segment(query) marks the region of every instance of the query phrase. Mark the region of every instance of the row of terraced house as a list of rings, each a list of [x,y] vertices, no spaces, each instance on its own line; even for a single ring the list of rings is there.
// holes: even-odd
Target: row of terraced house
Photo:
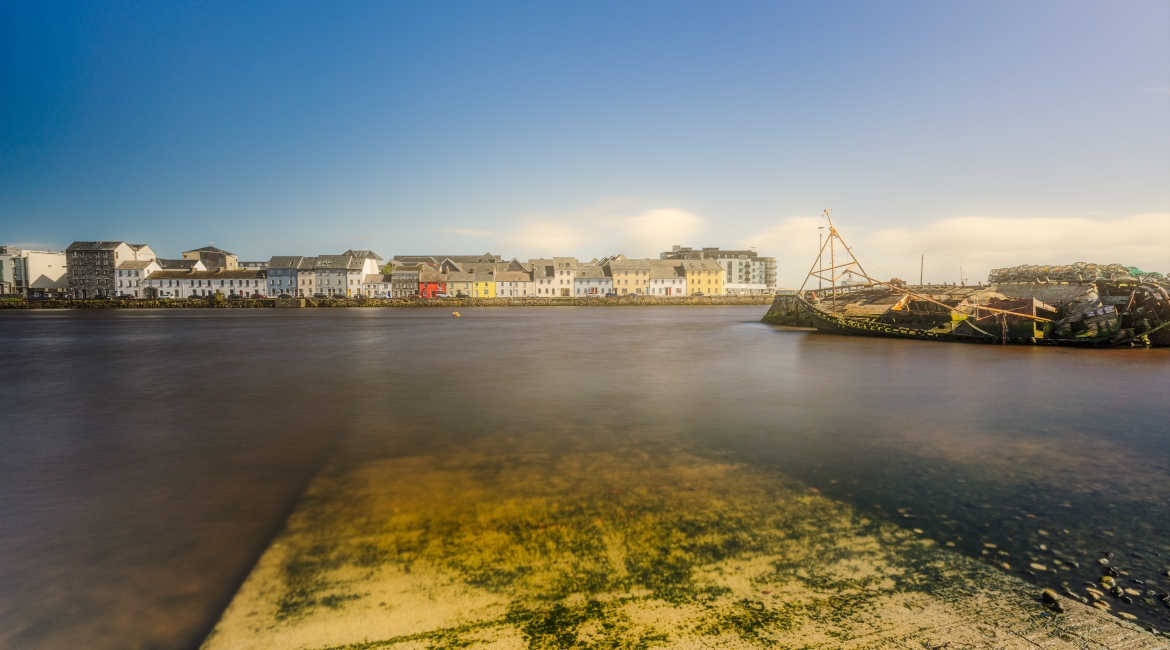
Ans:
[[[635,295],[669,297],[775,292],[775,259],[757,256],[754,251],[722,251],[717,248],[691,249],[677,246],[657,259],[630,259],[621,254],[585,262],[569,256],[511,261],[490,253],[479,255],[402,255],[386,261],[371,250],[349,250],[337,255],[277,256],[261,262],[240,262],[235,254],[212,246],[186,251],[177,259],[160,259],[148,245],[115,241],[75,242],[61,253],[64,279],[56,291],[71,298],[185,298],[221,295],[228,297],[371,297],[570,298]]]

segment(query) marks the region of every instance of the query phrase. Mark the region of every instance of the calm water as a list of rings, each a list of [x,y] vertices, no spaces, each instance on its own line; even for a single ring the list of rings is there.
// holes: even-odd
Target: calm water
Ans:
[[[235,310],[0,313],[0,647],[189,648],[197,646],[313,476],[339,445],[354,449],[371,442],[410,453],[473,440],[483,448],[515,449],[536,438],[603,444],[616,432],[649,449],[684,446],[791,476],[1029,580],[1085,596],[1084,584],[1099,579],[1104,552],[1122,583],[1138,594],[1112,606],[1170,630],[1170,609],[1146,594],[1170,589],[1170,487],[1170,350],[1073,351],[851,339],[759,325],[764,307],[466,309],[458,319],[439,309]]]

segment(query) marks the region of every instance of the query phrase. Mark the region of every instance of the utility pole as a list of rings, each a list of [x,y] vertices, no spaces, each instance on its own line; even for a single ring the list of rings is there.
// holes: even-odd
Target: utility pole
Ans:
[[[823,270],[823,231],[824,227],[818,227],[818,290],[823,289],[823,281],[821,277]]]
[[[920,260],[920,286],[923,285],[923,281],[924,259],[924,254],[923,254]]]

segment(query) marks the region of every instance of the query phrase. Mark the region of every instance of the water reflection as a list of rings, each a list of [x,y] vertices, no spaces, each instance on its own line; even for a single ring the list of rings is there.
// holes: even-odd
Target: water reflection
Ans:
[[[947,543],[988,565],[1089,598],[1084,582],[1099,583],[1101,551],[1137,596],[1106,597],[1112,608],[1168,628],[1170,610],[1145,592],[1167,592],[1170,486],[1170,357],[1162,350],[1078,351],[947,345],[840,338],[782,330],[757,323],[761,308],[465,309],[458,320],[439,310],[328,310],[5,314],[0,317],[4,428],[0,473],[1,552],[11,560],[1,570],[0,643],[22,647],[142,647],[196,645],[335,444],[381,456],[431,455],[454,449],[525,450],[537,439],[572,444],[618,438],[649,453],[684,448],[696,458],[743,464],[771,480],[791,476],[846,502]]]

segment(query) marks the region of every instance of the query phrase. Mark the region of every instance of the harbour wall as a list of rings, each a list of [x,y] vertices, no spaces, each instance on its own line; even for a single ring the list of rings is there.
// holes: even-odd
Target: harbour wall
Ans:
[[[726,305],[767,305],[771,303],[771,295],[749,296],[691,296],[676,298],[644,296],[637,297],[559,298],[463,298],[429,299],[406,298],[402,299],[318,299],[312,298],[227,300],[215,298],[204,300],[135,299],[131,300],[12,300],[0,301],[0,309],[98,309],[127,308],[132,309],[155,308],[318,308],[338,307],[457,308],[470,307],[631,306]]]
[[[776,325],[796,327],[814,327],[808,314],[799,309],[795,294],[781,294],[775,296],[767,312],[760,321],[766,323]]]

